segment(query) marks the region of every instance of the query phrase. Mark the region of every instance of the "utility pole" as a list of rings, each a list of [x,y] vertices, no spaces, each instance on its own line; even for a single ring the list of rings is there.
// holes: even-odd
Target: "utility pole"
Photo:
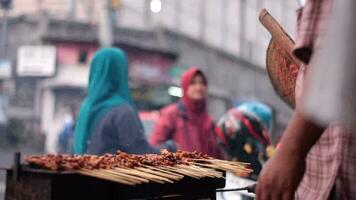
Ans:
[[[111,18],[110,12],[111,2],[110,0],[103,0],[99,1],[100,3],[100,15],[98,23],[98,39],[101,47],[109,47],[113,45],[113,26],[114,26],[113,22]]]
[[[1,47],[2,51],[1,52],[1,56],[2,58],[6,58],[7,56],[7,32],[8,24],[7,11],[6,9],[4,10],[3,11],[2,23],[1,32]]]
[[[8,10],[11,8],[12,0],[1,0],[0,2],[2,10],[3,10],[2,22],[1,31],[1,49],[2,49],[0,57],[5,58],[7,57],[7,38],[8,20],[8,16],[7,18]]]

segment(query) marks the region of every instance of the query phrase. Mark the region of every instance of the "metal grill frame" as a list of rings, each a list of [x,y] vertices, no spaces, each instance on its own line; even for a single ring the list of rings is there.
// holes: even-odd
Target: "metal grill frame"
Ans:
[[[225,179],[219,178],[207,178],[197,179],[186,177],[179,181],[174,183],[161,184],[155,183],[149,183],[133,186],[129,186],[109,181],[99,179],[78,174],[74,172],[56,172],[45,170],[32,169],[21,167],[16,174],[16,168],[6,170],[7,174],[5,200],[18,200],[22,199],[31,200],[52,200],[75,199],[96,200],[103,199],[107,200],[130,199],[138,199],[142,198],[147,199],[198,199],[207,198],[215,200],[216,196],[215,189],[225,187]]]

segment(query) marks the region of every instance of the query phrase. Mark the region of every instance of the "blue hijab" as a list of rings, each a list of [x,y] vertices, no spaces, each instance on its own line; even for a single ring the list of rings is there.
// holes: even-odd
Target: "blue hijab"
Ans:
[[[91,63],[88,89],[86,97],[81,106],[75,129],[74,150],[74,154],[84,154],[87,149],[87,144],[96,125],[105,115],[109,111],[114,107],[124,104],[133,105],[128,83],[128,62],[125,54],[121,49],[115,48],[104,48],[98,51],[97,51]]]

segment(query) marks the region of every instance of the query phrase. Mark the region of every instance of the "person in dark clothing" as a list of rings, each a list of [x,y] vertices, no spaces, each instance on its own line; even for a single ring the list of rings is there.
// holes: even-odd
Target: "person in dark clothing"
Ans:
[[[66,121],[64,124],[63,128],[59,135],[58,146],[58,152],[64,154],[68,154],[72,153],[72,148],[74,128],[75,122],[71,119],[70,121]]]
[[[76,117],[77,110],[75,105],[71,105],[70,108],[71,115],[69,119],[66,120],[61,131],[59,135],[58,148],[58,152],[64,154],[69,154],[73,153],[73,145],[74,133]]]
[[[143,127],[139,119],[131,98],[128,83],[128,65],[126,55],[122,50],[115,48],[105,48],[98,51],[95,55],[91,63],[88,90],[87,96],[81,106],[75,130],[74,153],[81,154],[87,153],[99,155],[107,153],[114,153],[119,150],[129,153],[141,154],[146,153],[159,153],[159,148],[152,147],[148,144],[143,131]],[[175,151],[175,146],[171,141],[160,146],[160,148],[166,148],[171,151]]]

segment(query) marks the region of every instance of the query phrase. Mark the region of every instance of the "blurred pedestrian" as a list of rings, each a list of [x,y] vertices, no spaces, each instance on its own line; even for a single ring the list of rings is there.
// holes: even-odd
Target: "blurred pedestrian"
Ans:
[[[69,118],[66,118],[62,129],[59,135],[58,146],[58,152],[64,154],[71,154],[73,153],[73,149],[74,131],[75,127],[76,113],[77,111],[75,106],[71,104],[70,109],[70,116],[67,117]]]
[[[128,64],[126,56],[122,50],[115,48],[105,48],[97,51],[91,63],[88,89],[87,96],[81,106],[75,130],[75,142],[74,149],[76,154],[82,154],[87,153],[100,155],[106,153],[114,153],[119,150],[129,153],[134,153],[138,154],[147,153],[159,153],[159,149],[150,146],[147,141],[144,134],[143,127],[139,119],[132,100],[129,88],[128,71]],[[161,146],[170,150],[174,150],[174,146],[172,143]]]
[[[303,81],[309,70],[308,68],[314,68],[313,63],[309,63],[313,58],[314,54],[321,49],[320,44],[321,38],[325,33],[326,27],[329,20],[332,4],[332,0],[308,0],[304,8],[299,11],[296,44],[294,53],[304,64],[299,70],[296,87],[296,108],[280,142],[280,147],[272,158],[267,162],[260,175],[257,188],[257,199],[261,200],[290,199],[312,199],[316,200],[339,199],[354,199],[356,195],[356,177],[355,173],[356,165],[355,159],[356,151],[356,143],[355,136],[349,132],[337,121],[333,121],[325,126],[320,126],[304,114],[304,107],[301,103],[301,99],[304,95],[303,87],[313,80]],[[324,112],[319,105],[321,101],[315,104],[314,112]],[[325,76],[324,71],[321,71],[319,75]],[[329,59],[334,59],[331,54]]]
[[[184,73],[181,79],[181,84],[183,91],[183,96],[180,102],[169,105],[161,110],[160,117],[155,127],[154,128],[150,138],[150,143],[154,145],[159,145],[168,140],[173,139],[177,144],[179,149],[187,151],[196,151],[204,153],[217,158],[225,158],[222,149],[218,146],[214,131],[215,126],[211,117],[208,115],[206,107],[207,89],[207,80],[203,72],[196,67],[192,67]]]
[[[254,102],[246,102],[235,108],[230,109],[218,122],[218,127],[217,131],[219,139],[227,153],[229,159],[237,161],[250,163],[253,170],[253,173],[248,177],[251,179],[256,180],[262,168],[262,164],[266,161],[267,157],[266,149],[270,144],[270,139],[267,131],[268,131],[271,123],[272,111],[268,106],[262,103],[253,101]]]

